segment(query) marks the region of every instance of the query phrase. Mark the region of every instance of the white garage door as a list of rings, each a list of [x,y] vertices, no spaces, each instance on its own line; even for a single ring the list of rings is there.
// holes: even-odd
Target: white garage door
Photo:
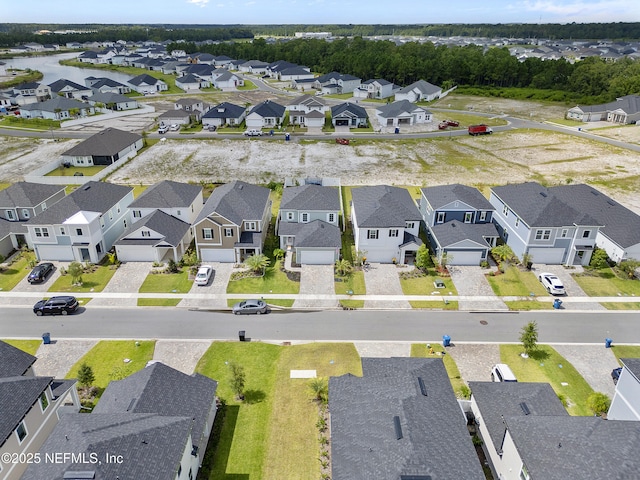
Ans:
[[[232,249],[223,249],[201,248],[201,260],[204,262],[218,262],[231,263],[235,262],[235,251]]]
[[[137,262],[148,261],[152,262],[157,260],[155,249],[149,246],[141,246],[128,245],[124,246],[116,246],[116,251],[118,260],[124,262]]]
[[[457,251],[453,250],[451,251],[447,251],[448,257],[448,263],[452,265],[463,265],[461,266],[470,265],[479,265],[482,260],[480,251]]]
[[[72,247],[70,246],[37,245],[35,247],[37,251],[37,255],[40,260],[59,261],[73,261],[74,259]]]
[[[529,252],[532,256],[532,260],[534,263],[549,264],[562,264],[564,254],[565,250],[562,248],[530,248]]]
[[[332,250],[327,251],[319,250],[303,250],[299,249],[297,252],[297,259],[298,263],[302,264],[317,265],[330,265],[334,263],[334,251]]]

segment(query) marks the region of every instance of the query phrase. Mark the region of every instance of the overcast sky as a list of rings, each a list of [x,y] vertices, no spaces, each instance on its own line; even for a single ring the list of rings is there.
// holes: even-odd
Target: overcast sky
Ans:
[[[24,23],[153,23],[222,24],[344,24],[499,23],[571,23],[640,22],[640,1],[636,0],[456,0],[452,2],[443,0],[191,0],[29,0],[24,8],[14,0],[0,0],[0,21]]]

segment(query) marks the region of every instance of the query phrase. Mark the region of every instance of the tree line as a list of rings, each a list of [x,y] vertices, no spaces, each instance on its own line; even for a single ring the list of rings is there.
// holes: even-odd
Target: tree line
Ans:
[[[612,62],[594,56],[572,64],[565,60],[545,60],[530,58],[521,62],[505,48],[488,48],[472,45],[459,47],[437,46],[430,42],[423,43],[413,42],[397,45],[390,41],[370,41],[357,37],[340,39],[330,42],[318,39],[298,39],[285,42],[268,43],[263,39],[256,39],[252,42],[235,42],[206,45],[191,43],[169,44],[168,50],[181,49],[189,53],[204,52],[216,55],[226,55],[235,59],[256,59],[266,62],[282,60],[310,67],[313,72],[326,73],[335,71],[356,76],[364,80],[379,78],[404,86],[421,79],[447,89],[452,86],[504,89],[513,88],[543,90],[548,94],[537,97],[557,101],[584,103],[603,103],[628,94],[640,94],[640,61],[627,58]]]

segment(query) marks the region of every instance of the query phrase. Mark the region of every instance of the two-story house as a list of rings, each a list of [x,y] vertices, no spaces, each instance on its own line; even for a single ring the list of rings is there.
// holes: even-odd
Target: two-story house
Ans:
[[[270,189],[237,180],[216,188],[208,199],[193,225],[198,257],[204,262],[211,261],[241,263],[248,257],[252,255],[262,254],[263,248],[271,218],[271,210]]]
[[[283,123],[286,109],[284,106],[270,100],[266,100],[252,108],[246,117],[246,126],[249,128],[261,129],[262,128],[277,127]]]
[[[79,412],[80,403],[75,386],[76,380],[57,380],[47,376],[36,376],[32,366],[37,358],[0,340],[0,480],[19,480],[29,463],[20,459],[35,458],[36,454],[58,422],[60,414]]]
[[[603,224],[590,215],[588,208],[584,210],[576,209],[555,193],[555,187],[547,188],[535,182],[494,187],[491,189],[490,200],[495,209],[493,219],[503,239],[520,259],[525,254],[530,254],[534,263],[545,264],[588,265],[595,245],[597,234]]]
[[[383,79],[370,79],[362,82],[360,86],[354,90],[354,98],[375,99],[382,99],[392,97],[394,84],[393,83]]]
[[[307,95],[303,95],[292,100],[287,107],[289,111],[289,122],[294,125],[299,125],[305,127],[323,127],[325,120],[325,114],[329,109],[324,99],[315,96]]]
[[[91,88],[81,85],[66,79],[59,79],[49,85],[52,95],[58,95],[67,98],[71,98],[79,100],[85,100],[93,93]]]
[[[175,262],[179,261],[193,239],[191,226],[204,206],[201,186],[165,180],[150,187],[145,191],[128,206],[131,216],[130,225],[114,244],[119,261],[148,261],[163,262],[165,258],[172,258]]]
[[[65,188],[61,186],[41,184],[26,182],[18,182],[0,191],[0,255],[7,256],[12,250],[17,249],[24,244],[33,249],[33,244],[24,223],[43,212],[49,207],[65,197]]]
[[[488,200],[475,188],[459,184],[453,184],[422,188],[419,209],[426,226],[432,248],[439,259],[446,252],[449,264],[456,265],[478,265],[483,261],[487,260],[490,249],[496,245],[499,234],[492,222],[494,208]]]
[[[37,260],[61,261],[99,262],[128,226],[128,206],[133,200],[133,188],[102,182],[91,181],[81,186],[45,211],[25,223],[32,240]]]
[[[422,219],[415,202],[407,190],[403,188],[384,185],[352,188],[351,220],[353,227],[356,251],[362,252],[369,262],[392,263],[406,263],[411,259],[415,258],[415,254],[422,242],[418,237],[420,225]]]
[[[31,103],[42,102],[52,98],[52,92],[50,87],[44,83],[32,82],[28,82],[19,85],[13,88],[13,95],[17,104],[19,105],[23,105]]]
[[[295,252],[297,264],[332,264],[339,259],[341,243],[341,234],[339,226],[340,200],[340,194],[338,189],[333,187],[314,185],[304,185],[284,189],[280,206],[277,228],[281,249]]]
[[[617,382],[614,396],[607,414],[607,418],[611,420],[628,420],[640,422],[640,358],[623,358],[619,360],[623,366]]]

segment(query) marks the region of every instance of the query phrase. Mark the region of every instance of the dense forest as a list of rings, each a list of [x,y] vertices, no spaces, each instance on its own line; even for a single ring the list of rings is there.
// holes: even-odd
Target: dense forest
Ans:
[[[313,39],[301,39],[270,44],[263,39],[257,39],[252,42],[225,43],[199,46],[193,43],[169,44],[168,49],[180,48],[191,54],[198,51],[240,59],[257,59],[267,62],[283,60],[310,67],[313,72],[327,73],[333,71],[351,74],[363,79],[382,78],[400,85],[407,85],[419,79],[447,88],[451,86],[540,89],[548,92],[540,98],[557,101],[584,103],[597,103],[611,101],[623,95],[640,93],[640,61],[622,59],[616,62],[607,62],[597,57],[591,57],[573,64],[563,60],[542,60],[533,57],[521,63],[505,48],[485,48],[473,45],[461,47],[436,46],[429,42],[425,43],[410,42],[398,46],[391,41],[369,41],[357,37],[352,39],[345,38],[329,42]]]

